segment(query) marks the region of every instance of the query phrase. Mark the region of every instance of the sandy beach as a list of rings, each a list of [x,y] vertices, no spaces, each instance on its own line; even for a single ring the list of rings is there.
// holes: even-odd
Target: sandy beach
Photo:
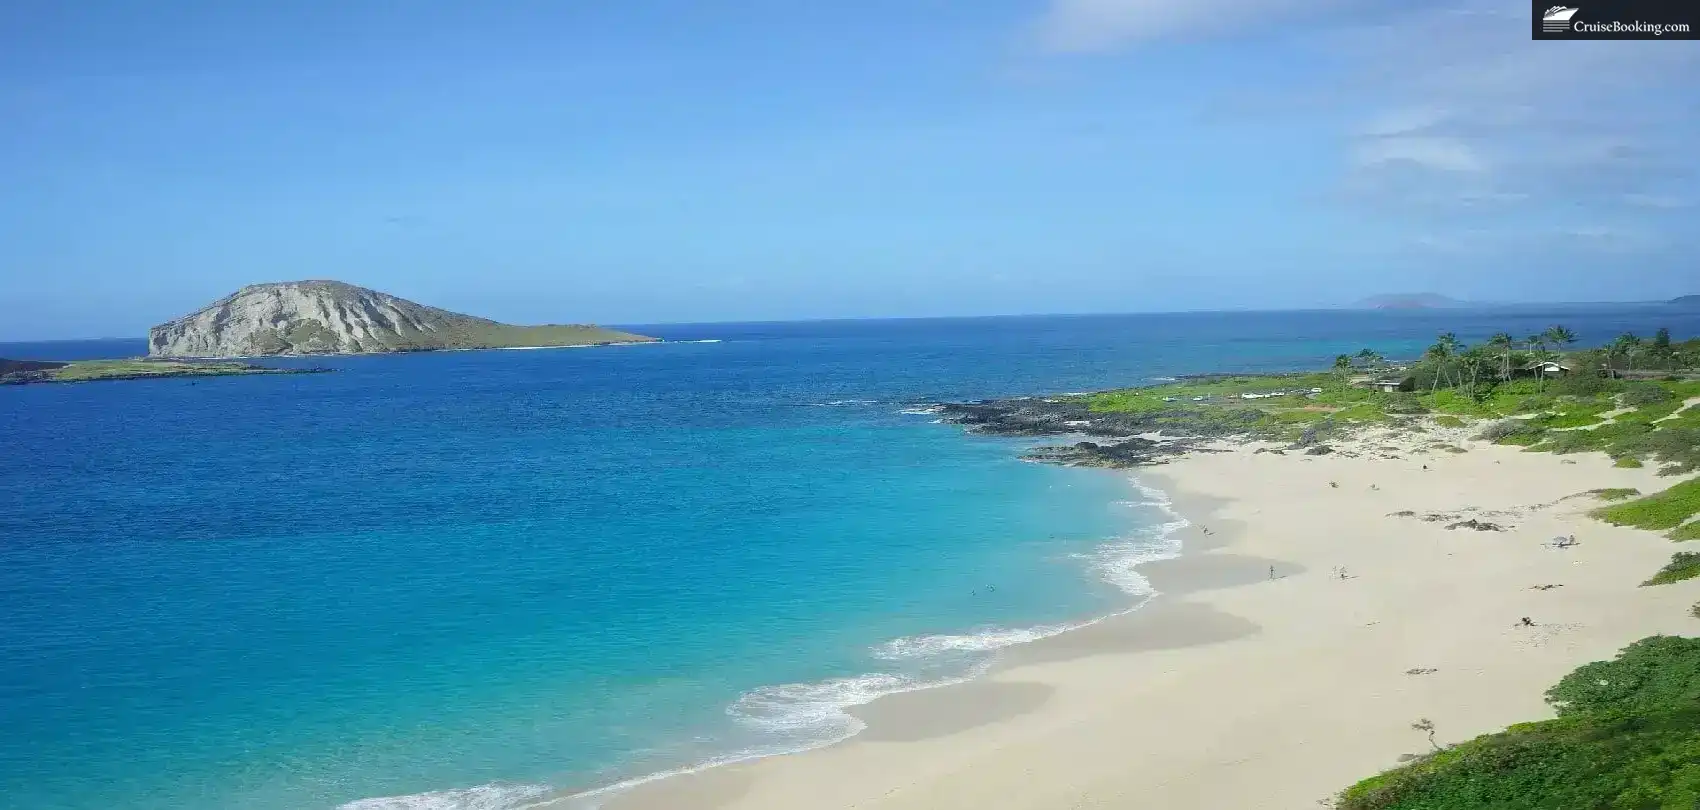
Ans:
[[[957,810],[1312,808],[1352,783],[1429,749],[1430,741],[1411,724],[1430,719],[1441,746],[1550,714],[1541,693],[1571,669],[1651,634],[1689,634],[1700,627],[1688,610],[1700,596],[1700,581],[1639,588],[1676,550],[1658,534],[1608,526],[1584,515],[1600,502],[1586,491],[1615,486],[1654,492],[1677,482],[1646,469],[1618,469],[1599,453],[1559,457],[1471,441],[1469,429],[1400,436],[1373,431],[1320,456],[1260,452],[1276,445],[1223,445],[1138,474],[1139,481],[1169,493],[1175,510],[1189,520],[1183,556],[1141,568],[1160,594],[1142,609],[1069,633],[1003,651],[994,672],[967,684],[882,698],[855,711],[867,730],[837,746],[661,780],[605,800],[611,810]],[[1446,527],[1471,518],[1503,527],[1503,532]],[[1552,538],[1574,534],[1577,545],[1555,549]],[[1469,451],[1435,449],[1441,441]]]

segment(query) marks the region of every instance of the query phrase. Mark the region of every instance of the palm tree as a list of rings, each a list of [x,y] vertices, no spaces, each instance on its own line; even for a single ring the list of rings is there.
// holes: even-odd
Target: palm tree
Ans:
[[[1482,369],[1488,367],[1490,363],[1486,347],[1477,345],[1468,349],[1460,355],[1460,360],[1465,371],[1469,373],[1468,391],[1472,398],[1476,396],[1479,376]]]
[[[1668,364],[1675,358],[1669,328],[1660,327],[1655,334],[1647,349],[1648,354],[1657,361]]]
[[[1569,346],[1577,342],[1577,338],[1574,332],[1561,325],[1553,325],[1542,334],[1553,348],[1563,351]]]
[[[1628,371],[1634,371],[1634,358],[1642,352],[1643,344],[1640,338],[1631,333],[1625,333],[1614,340],[1608,349],[1608,356],[1615,355],[1621,356],[1625,359]]]
[[[1356,355],[1356,359],[1362,363],[1366,369],[1373,371],[1383,368],[1386,364],[1385,358],[1378,353],[1368,348],[1364,348]]]
[[[1340,376],[1342,385],[1345,385],[1350,375],[1354,369],[1351,355],[1339,354],[1335,359],[1333,366],[1335,373]]]
[[[1445,333],[1437,337],[1437,342],[1426,351],[1425,356],[1434,362],[1436,369],[1434,382],[1431,386],[1431,390],[1437,390],[1442,379],[1445,375],[1447,364],[1454,355],[1460,344],[1453,333]]]
[[[1533,356],[1534,362],[1538,364],[1544,362],[1546,354],[1546,347],[1550,338],[1547,333],[1530,334],[1525,340],[1525,344]],[[1537,367],[1538,390],[1544,390],[1544,372]]]
[[[1511,358],[1515,343],[1511,335],[1505,332],[1500,332],[1489,338],[1487,345],[1498,351],[1500,359],[1500,370],[1499,377],[1503,380],[1509,382],[1511,378]]]

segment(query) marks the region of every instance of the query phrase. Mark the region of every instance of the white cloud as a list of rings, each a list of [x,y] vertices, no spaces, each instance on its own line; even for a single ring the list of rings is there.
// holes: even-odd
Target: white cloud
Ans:
[[[1061,52],[1088,52],[1109,50],[1133,42],[1180,36],[1207,36],[1256,27],[1290,16],[1313,13],[1348,0],[1053,0],[1038,26],[1040,41],[1048,49]]]
[[[1355,147],[1354,161],[1358,167],[1374,167],[1382,164],[1404,162],[1420,167],[1439,171],[1472,173],[1485,171],[1488,167],[1483,158],[1468,144],[1456,138],[1406,135],[1363,139]]]
[[[1422,249],[1457,252],[1559,242],[1615,250],[1668,248],[1677,241],[1694,239],[1671,214],[1700,198],[1700,107],[1687,83],[1700,72],[1700,43],[1620,41],[1537,42],[1529,40],[1530,7],[1518,0],[1451,0],[1448,7],[1393,5],[1384,0],[1052,0],[1038,28],[1052,51],[1084,52],[1136,47],[1154,40],[1193,39],[1239,33],[1281,36],[1282,48],[1301,48],[1306,69],[1275,71],[1287,85],[1256,88],[1256,110],[1241,105],[1236,124],[1255,127],[1258,116],[1286,114],[1352,122],[1337,133],[1342,155],[1331,198],[1412,228]],[[1600,222],[1636,222],[1634,231],[1609,228]]]

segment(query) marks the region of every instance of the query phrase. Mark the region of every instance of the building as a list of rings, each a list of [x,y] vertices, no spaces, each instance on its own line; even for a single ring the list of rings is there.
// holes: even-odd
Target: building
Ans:
[[[1519,370],[1530,375],[1545,377],[1566,375],[1572,370],[1570,366],[1554,361],[1539,361],[1526,364]]]
[[[1401,390],[1405,382],[1405,378],[1397,377],[1374,378],[1362,379],[1353,382],[1353,386],[1376,390],[1386,393],[1392,393]]]

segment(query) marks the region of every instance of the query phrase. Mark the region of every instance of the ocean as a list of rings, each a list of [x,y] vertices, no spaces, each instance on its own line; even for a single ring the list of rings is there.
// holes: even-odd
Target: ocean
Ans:
[[[635,326],[676,343],[584,349],[462,352],[277,361],[335,367],[335,374],[0,387],[0,803],[11,807],[276,810],[507,809],[683,769],[826,744],[857,732],[845,708],[887,693],[972,678],[1002,648],[1134,607],[1150,595],[1132,564],[1176,553],[1163,497],[1122,474],[1019,462],[1020,442],[967,435],[926,411],[928,401],[1140,385],[1190,372],[1311,368],[1366,346],[1395,357],[1415,355],[1442,330],[1473,342],[1501,329],[1522,335],[1561,322],[1596,344],[1629,329],[1700,333],[1700,313],[1629,305],[1484,311],[1235,313]],[[142,341],[0,344],[0,358],[63,359],[138,355]]]

